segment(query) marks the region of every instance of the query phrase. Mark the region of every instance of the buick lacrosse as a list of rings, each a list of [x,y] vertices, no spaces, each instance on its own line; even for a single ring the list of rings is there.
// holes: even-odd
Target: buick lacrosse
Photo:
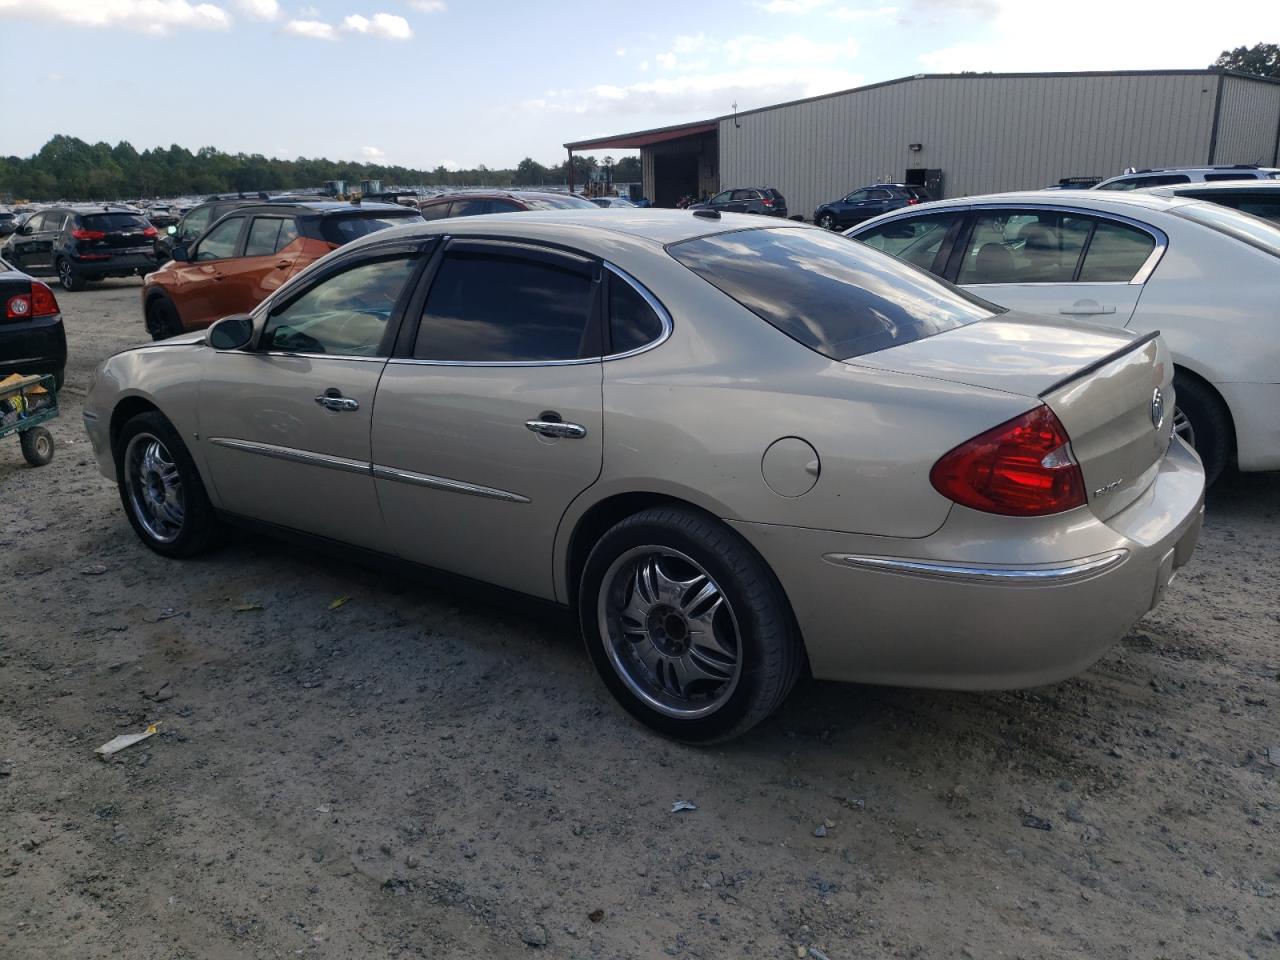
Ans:
[[[183,558],[207,548],[224,520],[293,531],[573,606],[599,676],[628,711],[668,736],[706,743],[739,734],[777,708],[803,671],[823,679],[968,689],[1010,688],[1053,682],[1084,669],[1154,606],[1199,537],[1204,475],[1194,451],[1173,434],[1173,364],[1159,335],[1062,325],[1003,311],[906,263],[818,228],[708,211],[537,211],[442,221],[383,231],[343,247],[288,281],[249,314],[225,317],[208,330],[124,351],[103,363],[85,403],[85,421],[102,473],[115,481],[134,531],[156,553]]]

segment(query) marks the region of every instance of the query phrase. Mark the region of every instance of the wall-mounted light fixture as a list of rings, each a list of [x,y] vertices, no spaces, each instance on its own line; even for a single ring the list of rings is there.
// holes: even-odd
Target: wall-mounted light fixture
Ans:
[[[922,143],[912,143],[908,145],[908,149],[912,152],[920,152],[922,149]]]

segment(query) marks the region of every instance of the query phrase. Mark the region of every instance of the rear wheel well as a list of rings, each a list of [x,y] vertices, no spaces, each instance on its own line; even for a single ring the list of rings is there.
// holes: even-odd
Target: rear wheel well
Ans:
[[[567,591],[571,605],[576,605],[580,578],[588,556],[595,545],[607,530],[627,517],[646,509],[660,505],[694,506],[677,498],[653,493],[640,492],[615,495],[594,505],[578,520],[569,542],[567,561]]]
[[[142,397],[131,396],[123,399],[118,403],[112,413],[109,430],[109,436],[113,458],[120,432],[124,424],[139,414],[152,411],[160,412],[154,404]]]
[[[1175,374],[1195,382],[1207,392],[1218,405],[1229,429],[1229,434],[1227,438],[1227,450],[1229,462],[1234,462],[1236,449],[1236,443],[1234,421],[1230,409],[1221,394],[1213,384],[1202,376],[1184,366],[1175,364]]]

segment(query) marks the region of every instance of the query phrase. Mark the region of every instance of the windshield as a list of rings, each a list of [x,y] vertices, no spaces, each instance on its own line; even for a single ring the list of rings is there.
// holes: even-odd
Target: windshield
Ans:
[[[1233,237],[1272,255],[1280,258],[1280,226],[1235,209],[1208,202],[1199,201],[1178,207],[1171,212],[1179,216]]]
[[[417,210],[406,208],[403,213],[387,212],[364,214],[344,214],[321,218],[321,234],[326,241],[338,244],[345,244],[362,236],[392,227],[407,225],[411,223],[422,222],[423,218]]]
[[[531,210],[579,209],[595,209],[596,205],[589,201],[575,195],[566,194],[562,196],[542,196],[538,197],[524,196],[520,198]]]
[[[815,229],[781,228],[743,230],[680,242],[668,248],[671,255],[695,273],[787,335],[830,359],[843,360],[918,340],[994,315],[995,307],[901,261],[843,237]]]

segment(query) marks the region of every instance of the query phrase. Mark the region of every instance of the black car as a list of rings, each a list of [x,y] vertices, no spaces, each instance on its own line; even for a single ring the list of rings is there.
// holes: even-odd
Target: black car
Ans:
[[[838,200],[821,205],[814,212],[814,223],[827,229],[842,230],[884,213],[910,205],[927,202],[933,199],[923,187],[899,183],[883,183],[857,189]]]
[[[0,245],[0,256],[17,268],[29,273],[55,273],[66,291],[82,290],[87,281],[111,277],[142,276],[155,269],[156,262],[153,244],[157,231],[140,211],[126,205],[54,206],[36,213]]]
[[[722,191],[706,202],[691,204],[688,209],[693,210],[708,209],[723,213],[733,212],[776,216],[785,219],[788,214],[786,200],[777,189],[770,187],[752,187],[748,188],[734,188]]]
[[[62,383],[67,354],[65,334],[57,300],[48,286],[0,260],[0,380],[14,373],[29,375],[54,375],[58,386]]]
[[[190,245],[211,225],[233,209],[261,202],[261,199],[249,199],[237,197],[213,199],[193,206],[177,223],[158,234],[154,242],[154,249],[157,267],[172,259],[172,249],[177,244]]]

